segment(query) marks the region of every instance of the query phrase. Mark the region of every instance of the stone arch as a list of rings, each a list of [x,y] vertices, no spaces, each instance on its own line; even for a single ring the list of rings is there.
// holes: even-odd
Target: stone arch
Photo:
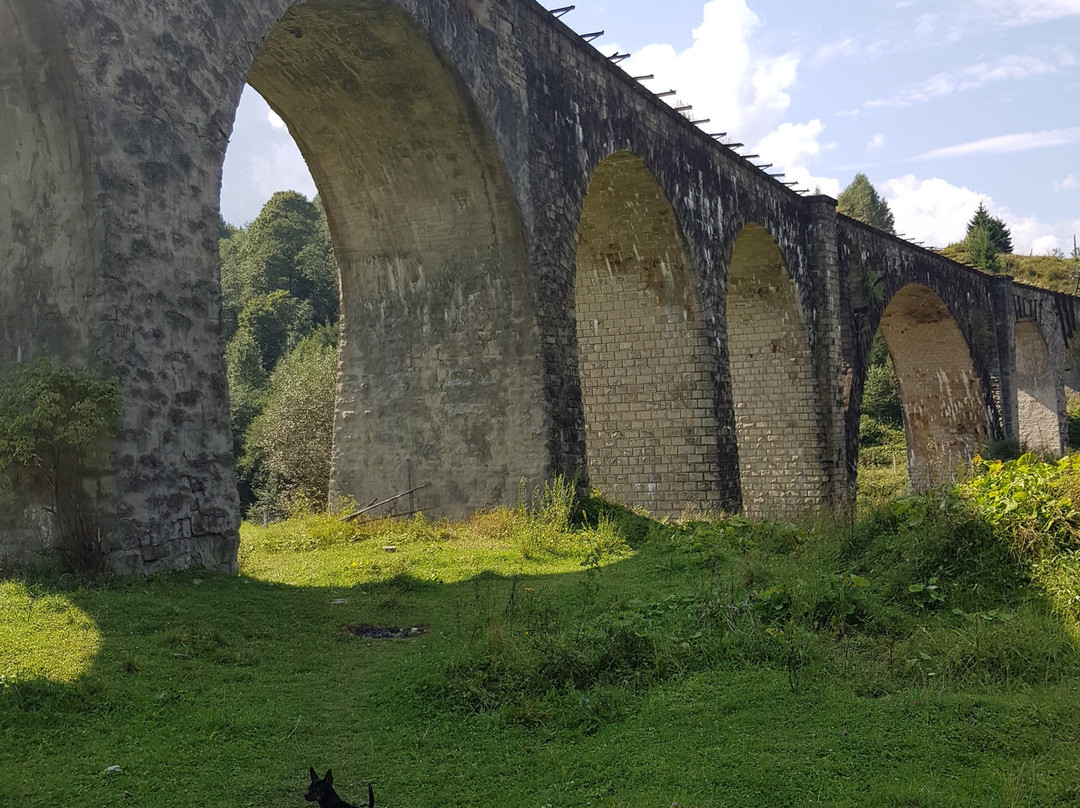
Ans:
[[[76,367],[95,366],[107,348],[102,330],[103,312],[98,286],[100,229],[92,139],[80,83],[70,62],[62,30],[53,12],[53,4],[44,0],[0,0],[0,137],[0,294],[0,377],[17,364],[43,357]],[[56,520],[42,505],[53,498],[48,490],[11,489],[0,487],[0,567],[7,556],[19,560],[54,544]],[[111,481],[104,470],[96,470],[97,478],[83,484],[94,513]]]
[[[821,458],[821,433],[815,372],[804,316],[783,256],[777,242],[763,226],[750,223],[743,228],[734,245],[727,280],[726,318],[743,508],[752,517],[792,515],[805,511],[821,503],[824,481]]]
[[[664,517],[717,506],[719,475],[717,433],[712,376],[715,358],[705,336],[693,269],[671,202],[643,160],[628,152],[616,152],[599,163],[582,204],[575,284],[575,311],[588,469],[591,483],[617,500]]]
[[[547,473],[546,427],[537,320],[527,276],[529,262],[520,212],[496,144],[468,89],[413,16],[387,0],[316,0],[292,5],[273,28],[254,61],[247,79],[286,123],[307,162],[323,201],[341,274],[342,324],[331,494],[366,502],[405,490],[408,483],[429,485],[415,497],[417,509],[454,516],[484,506],[513,502],[522,478],[537,481]]]
[[[0,237],[0,369],[42,355],[77,364],[85,364],[103,346],[95,344],[100,316],[96,286],[99,234],[91,142],[85,110],[78,94],[79,82],[70,63],[62,33],[52,13],[52,3],[41,0],[0,0],[0,52],[6,54],[0,65],[0,173]]]
[[[1057,386],[1054,375],[1048,346],[1039,329],[1038,321],[1030,319],[1023,319],[1015,324],[1014,333],[1016,356],[1016,380],[1020,443],[1027,449],[1049,455],[1061,455],[1063,450]]]
[[[987,411],[968,345],[948,307],[935,291],[920,284],[907,284],[888,301],[879,326],[892,359],[899,385],[903,409],[909,480],[914,490],[921,491],[954,480],[958,466],[969,462],[985,443],[990,435]]]

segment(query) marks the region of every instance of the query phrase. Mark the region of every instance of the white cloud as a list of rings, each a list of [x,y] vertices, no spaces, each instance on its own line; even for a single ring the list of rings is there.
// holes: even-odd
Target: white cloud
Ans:
[[[940,159],[995,154],[1002,154],[1067,145],[1080,140],[1080,128],[1072,128],[1029,133],[1019,133],[988,138],[933,150],[912,159],[921,160]]]
[[[875,133],[866,146],[866,151],[869,152],[875,151],[879,149],[884,145],[885,139],[885,135],[882,133]]]
[[[806,164],[825,152],[835,148],[835,144],[820,142],[826,127],[821,120],[815,119],[803,124],[784,123],[760,140],[754,148],[755,152],[784,172],[786,180],[794,181],[809,191],[818,188],[821,192],[835,197],[839,192],[839,181],[831,178],[813,176]]]
[[[1035,255],[1045,255],[1049,254],[1054,250],[1060,247],[1057,237],[1052,236],[1044,236],[1036,238],[1032,241],[1031,253]]]
[[[295,190],[311,198],[317,194],[317,190],[304,159],[296,145],[291,139],[286,142],[267,143],[261,153],[251,155],[249,166],[251,186],[260,194],[262,199],[268,199],[275,192],[286,189]]]
[[[791,166],[801,163],[808,157],[817,157],[823,152],[835,147],[834,144],[822,144],[819,139],[826,127],[819,118],[804,124],[785,123],[759,141],[753,150],[775,165],[780,167]]]
[[[921,180],[910,174],[900,178],[889,180],[882,185],[881,191],[894,215],[897,231],[904,234],[908,239],[939,247],[958,241],[964,237],[967,224],[981,202],[992,210],[992,200],[987,196],[967,188],[955,186],[942,179]]]
[[[929,246],[942,247],[965,238],[968,223],[979,205],[983,204],[991,214],[1005,222],[1011,233],[1014,250],[1017,254],[1044,254],[1066,242],[1071,232],[1080,232],[1080,221],[1043,222],[1034,216],[1018,216],[1004,206],[996,205],[989,196],[967,188],[953,185],[940,178],[921,180],[910,174],[903,177],[889,180],[882,185],[882,193],[894,214],[897,230],[913,241],[922,241]]]
[[[995,21],[1002,27],[1016,27],[1051,21],[1080,15],[1080,0],[976,0],[971,10],[977,18]]]
[[[1053,187],[1055,191],[1063,191],[1074,190],[1080,187],[1080,181],[1074,175],[1069,174],[1063,180],[1054,183]]]
[[[791,53],[774,56],[761,53],[750,44],[760,21],[744,0],[711,0],[705,4],[703,23],[693,31],[693,46],[680,52],[666,44],[649,45],[640,50],[623,64],[632,75],[656,74],[656,82],[651,85],[658,90],[677,89],[677,98],[694,106],[694,118],[711,118],[713,125],[736,135],[738,140],[751,143],[761,139],[781,120],[790,103],[788,91],[797,77],[799,58]]]
[[[1052,74],[1072,65],[1074,60],[1070,54],[1061,52],[1055,62],[1036,56],[1007,55],[990,62],[979,62],[951,71],[939,73],[919,83],[903,87],[888,98],[871,100],[865,103],[866,108],[897,107],[906,107],[962,92],[972,91],[997,82],[1021,80],[1043,75]]]
[[[269,109],[267,119],[272,127],[279,130],[286,130],[286,125],[282,118],[275,112],[271,109]]]

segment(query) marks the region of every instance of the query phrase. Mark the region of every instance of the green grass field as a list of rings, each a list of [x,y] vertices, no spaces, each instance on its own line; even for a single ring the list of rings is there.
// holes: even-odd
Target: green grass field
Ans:
[[[380,807],[519,806],[526,808],[585,806],[1040,806],[1080,804],[1080,563],[1075,549],[1057,549],[1030,563],[1012,553],[997,528],[949,495],[894,500],[853,520],[819,519],[796,525],[728,520],[677,525],[652,522],[592,501],[586,522],[570,525],[568,507],[481,513],[467,523],[385,522],[352,528],[324,517],[244,530],[238,578],[196,572],[83,586],[61,579],[30,578],[0,582],[0,806],[143,806],[302,806],[308,766],[333,769],[340,795],[359,804],[371,779]],[[410,640],[357,638],[345,627],[362,623],[422,629]]]

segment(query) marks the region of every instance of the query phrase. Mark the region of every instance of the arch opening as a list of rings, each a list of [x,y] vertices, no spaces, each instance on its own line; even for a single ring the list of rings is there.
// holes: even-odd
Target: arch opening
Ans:
[[[901,396],[910,486],[917,492],[956,480],[957,469],[970,461],[986,442],[990,433],[986,407],[967,343],[943,300],[931,288],[910,283],[894,295],[884,311],[879,327],[893,362]]]
[[[546,426],[537,323],[528,277],[529,260],[519,208],[495,141],[469,92],[418,22],[408,13],[386,0],[314,0],[293,5],[276,24],[253,62],[247,81],[284,121],[309,166],[323,204],[339,271],[341,319],[330,495],[332,504],[344,496],[364,504],[424,484],[413,500],[417,511],[457,516],[484,506],[514,502],[521,478],[537,481],[547,472]]]
[[[728,275],[726,317],[743,508],[752,517],[794,516],[821,503],[824,480],[819,444],[820,423],[814,366],[801,307],[778,244],[763,226],[748,223],[735,241]]]
[[[600,163],[589,185],[581,214],[575,284],[575,308],[588,468],[591,483],[616,500],[665,517],[717,507],[719,477],[717,433],[712,373],[716,358],[704,334],[693,270],[672,206],[659,183],[640,158],[627,152],[617,152]]]
[[[1016,375],[1019,433],[1020,443],[1027,449],[1041,454],[1057,456],[1063,453],[1062,429],[1059,414],[1058,392],[1050,359],[1049,349],[1040,332],[1037,321],[1026,319],[1016,323],[1014,333],[1016,352]]]

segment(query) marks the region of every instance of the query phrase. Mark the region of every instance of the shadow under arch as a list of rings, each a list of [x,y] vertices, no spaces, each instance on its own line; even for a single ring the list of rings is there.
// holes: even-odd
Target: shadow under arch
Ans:
[[[895,293],[886,306],[879,327],[893,362],[901,398],[908,459],[908,475],[913,490],[922,491],[955,480],[957,467],[970,461],[990,437],[989,422],[979,379],[975,372],[968,345],[944,301],[931,288],[918,284],[908,284]]]
[[[727,278],[726,318],[743,509],[750,517],[793,516],[821,503],[824,481],[821,460],[817,386],[805,320],[779,245],[764,226],[752,223],[744,226],[734,245]]]
[[[595,170],[582,205],[574,293],[587,463],[591,483],[616,500],[663,517],[718,507],[719,498],[718,448],[712,373],[716,359],[704,332],[693,268],[672,206],[657,179],[638,156],[624,150],[607,156]]]
[[[416,495],[416,508],[439,515],[454,515],[515,500],[521,478],[537,481],[547,473],[547,432],[537,320],[528,280],[529,261],[520,211],[497,146],[470,93],[424,29],[410,14],[388,0],[314,0],[293,5],[275,25],[254,61],[247,79],[285,122],[307,162],[324,204],[340,273],[342,323],[330,498],[348,496],[363,503],[404,491],[409,483],[429,485]]]
[[[1016,352],[1016,377],[1019,435],[1020,443],[1029,450],[1048,455],[1061,455],[1064,449],[1061,420],[1058,413],[1064,411],[1064,402],[1059,402],[1059,395],[1047,344],[1039,330],[1037,320],[1023,319],[1015,324],[1014,337]]]

